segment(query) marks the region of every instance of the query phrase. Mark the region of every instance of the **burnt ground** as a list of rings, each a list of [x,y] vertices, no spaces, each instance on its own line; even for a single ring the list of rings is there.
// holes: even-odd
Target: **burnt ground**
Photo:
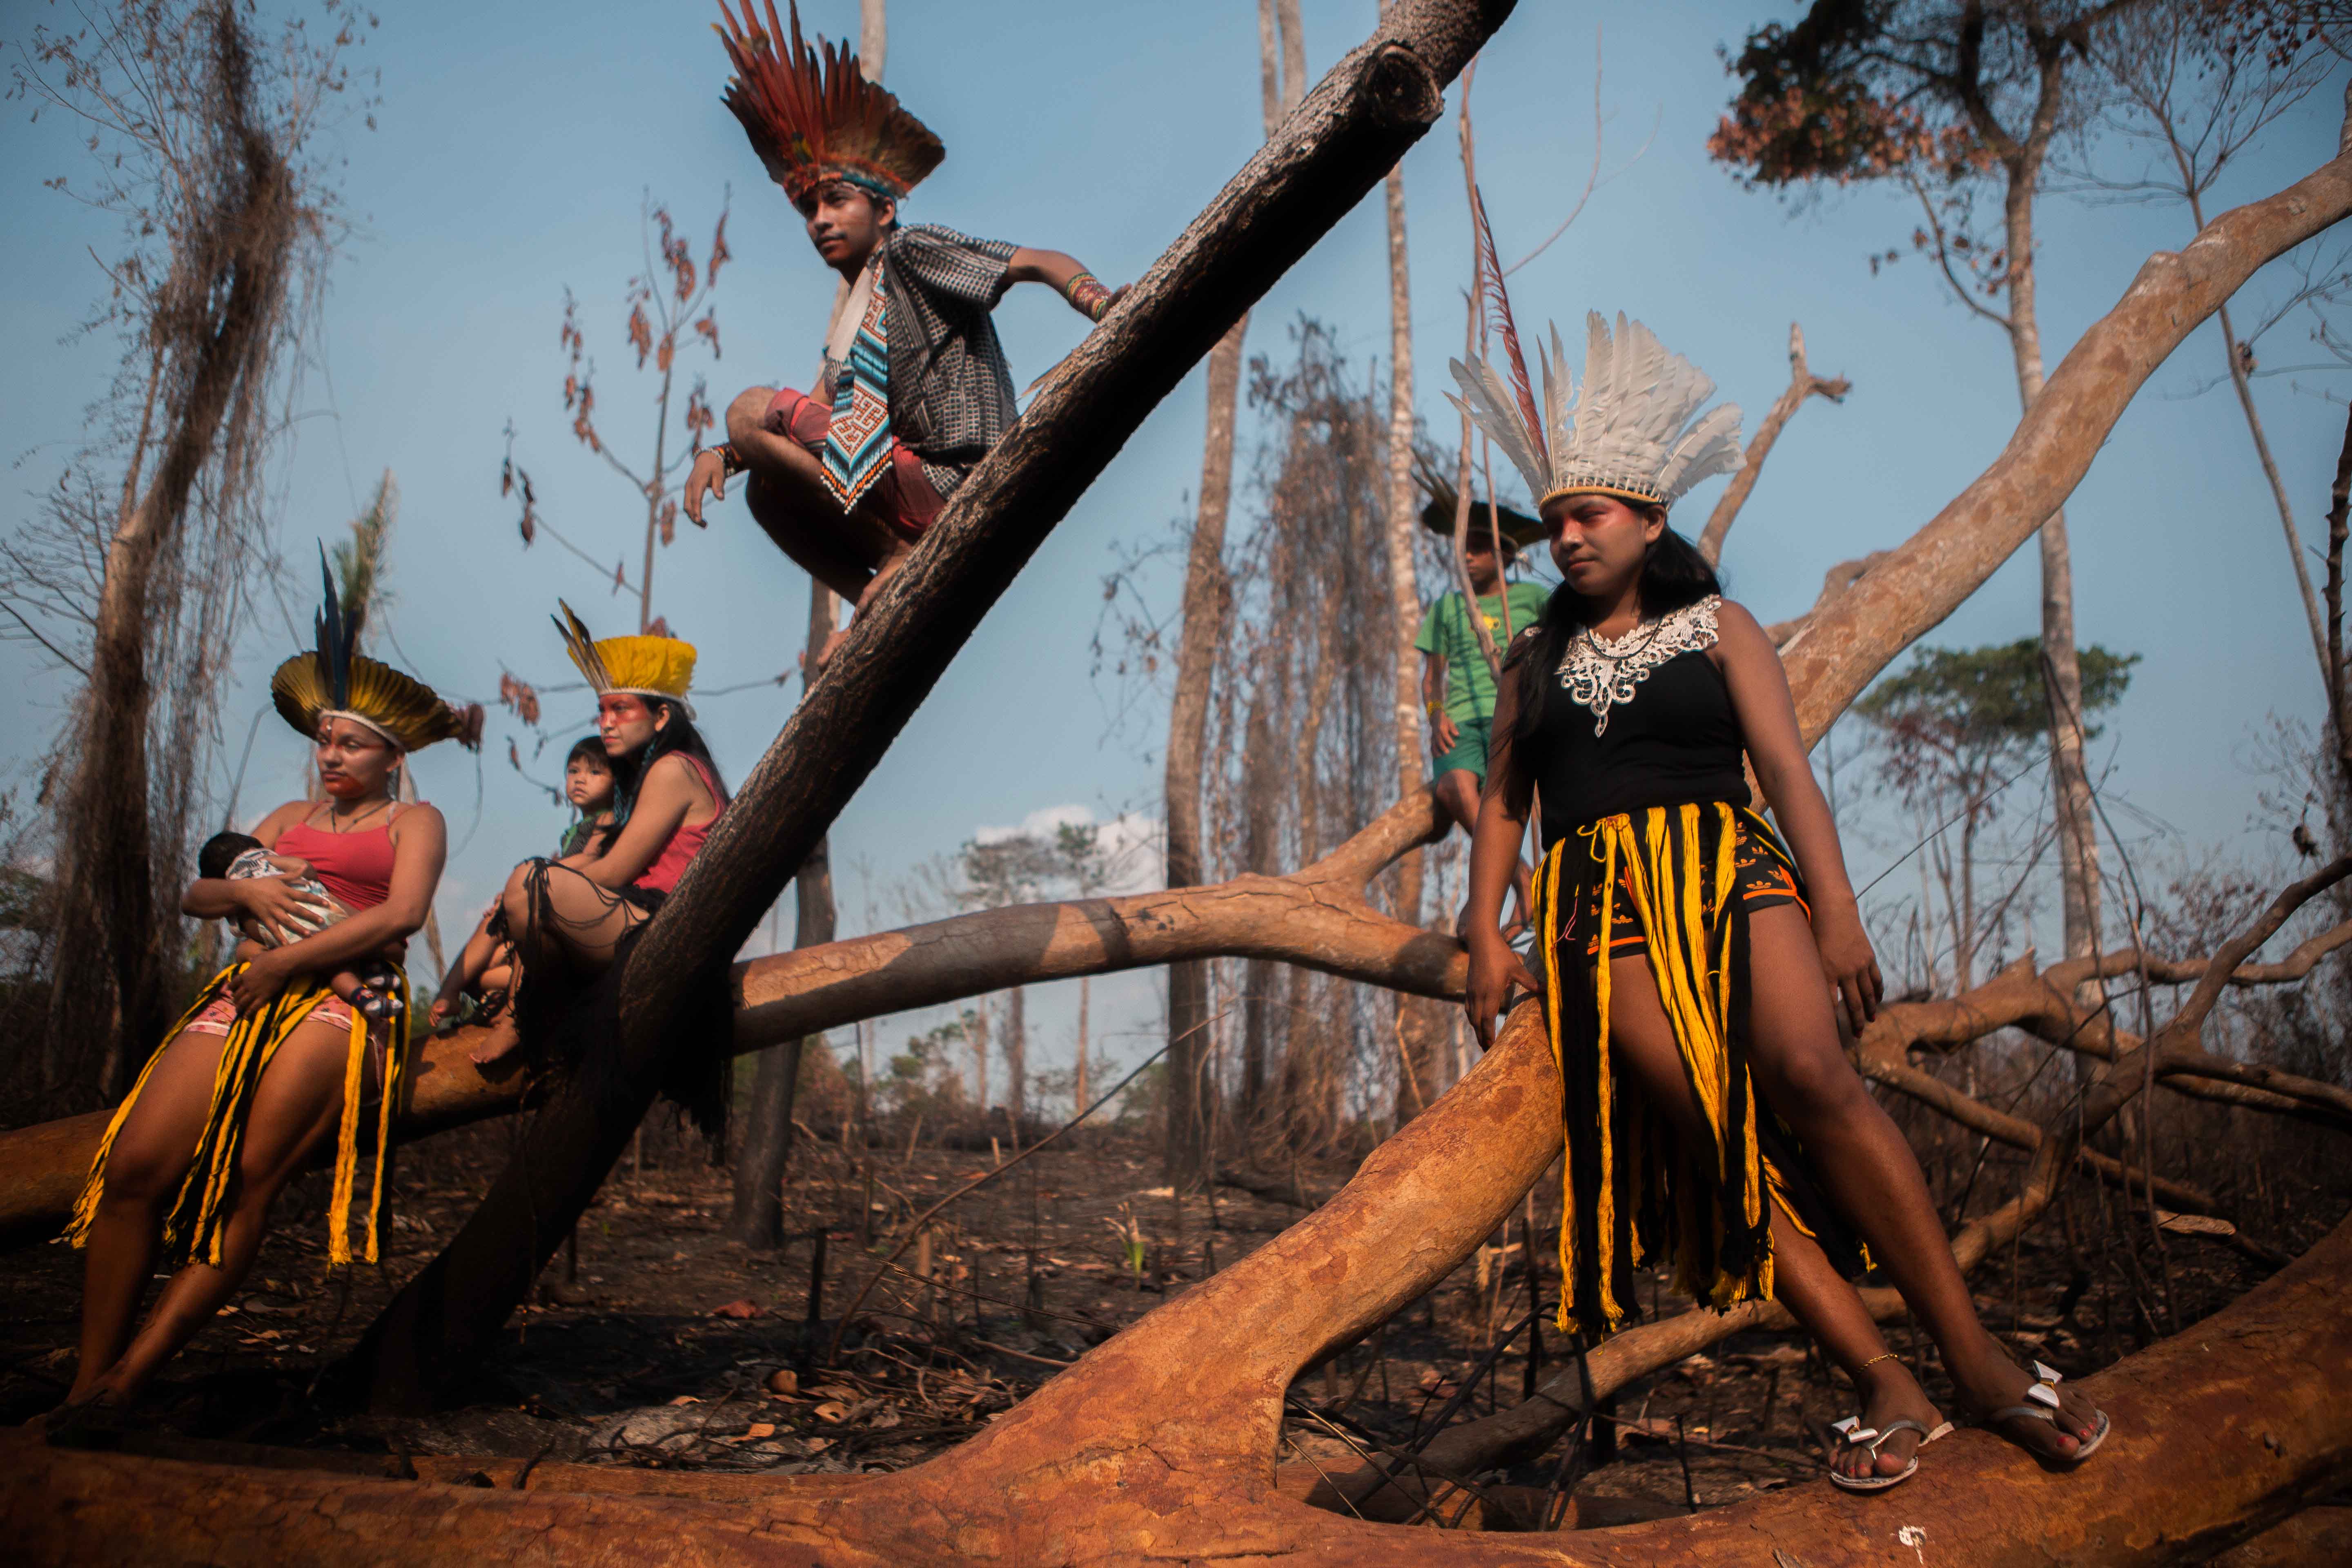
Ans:
[[[1270,1239],[1302,1213],[1287,1172],[1260,1194],[1227,1186],[1179,1203],[1159,1185],[1153,1145],[1108,1131],[1048,1148],[948,1209],[928,1250],[909,1247],[831,1355],[835,1322],[919,1210],[995,1164],[987,1150],[852,1148],[803,1137],[793,1154],[786,1248],[760,1254],[725,1238],[729,1181],[689,1141],[651,1135],[649,1159],[624,1163],[581,1227],[573,1283],[561,1257],[462,1406],[423,1420],[338,1415],[320,1395],[322,1375],[404,1280],[453,1234],[512,1150],[511,1126],[446,1133],[403,1155],[389,1254],[381,1267],[328,1272],[320,1220],[323,1177],[297,1186],[237,1305],[203,1332],[161,1384],[139,1420],[184,1437],[381,1452],[485,1454],[614,1464],[782,1471],[898,1468],[941,1451],[1012,1405],[1092,1344]],[[1977,1282],[1987,1322],[2017,1351],[2080,1376],[2228,1303],[2331,1226],[2345,1207],[2336,1183],[2297,1193],[2272,1175],[2261,1244],[2150,1234],[2145,1219],[2084,1185]],[[1821,1475],[1821,1426],[1854,1410],[1849,1389],[1798,1336],[1748,1333],[1622,1392],[1572,1464],[1574,1490],[1589,1514],[1623,1517],[1720,1505]],[[1471,1261],[1370,1340],[1299,1381],[1294,1402],[1338,1421],[1291,1420],[1283,1458],[1353,1468],[1359,1445],[1412,1446],[1484,1363],[1487,1366],[1454,1420],[1513,1403],[1559,1363],[1563,1342],[1546,1322],[1535,1369],[1524,1330],[1489,1359],[1493,1341],[1528,1315],[1521,1223],[1512,1223],[1504,1246]],[[46,1246],[0,1258],[0,1420],[19,1421],[56,1404],[69,1379],[79,1289],[78,1258]],[[1934,1350],[1899,1323],[1889,1339],[1938,1388]],[[1541,1489],[1565,1478],[1558,1451],[1500,1479]],[[1346,1165],[1300,1165],[1306,1200],[1337,1190]],[[827,1237],[821,1299],[811,1303],[817,1233]],[[2005,1193],[2010,1172],[1985,1170],[1982,1190]],[[1682,1310],[1663,1292],[1643,1302],[1648,1311]],[[1538,1258],[1549,1302],[1557,1265]]]

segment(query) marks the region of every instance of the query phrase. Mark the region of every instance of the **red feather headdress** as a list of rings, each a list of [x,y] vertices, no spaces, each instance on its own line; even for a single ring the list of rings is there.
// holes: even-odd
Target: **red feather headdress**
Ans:
[[[769,173],[796,204],[826,180],[842,179],[896,202],[944,161],[944,147],[937,136],[900,106],[894,95],[864,79],[856,56],[845,47],[819,38],[814,49],[803,38],[795,4],[790,7],[789,55],[780,58],[776,46],[783,32],[770,0],[765,0],[766,26],[761,26],[751,0],[742,0],[741,20],[720,0],[725,27],[716,27],[736,72],[723,95]]]

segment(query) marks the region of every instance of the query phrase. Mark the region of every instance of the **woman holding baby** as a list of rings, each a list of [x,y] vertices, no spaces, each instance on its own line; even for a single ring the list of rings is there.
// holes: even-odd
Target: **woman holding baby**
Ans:
[[[185,914],[237,924],[247,940],[157,1050],[107,1131],[68,1236],[88,1250],[79,1363],[65,1409],[88,1414],[130,1402],[227,1300],[255,1261],[276,1194],[331,1138],[338,1142],[329,1215],[331,1264],[351,1261],[352,1198],[361,1191],[362,1258],[374,1261],[390,1121],[404,1067],[406,981],[396,962],[430,908],[447,847],[443,816],[430,805],[397,803],[398,772],[411,752],[449,737],[478,738],[478,709],[463,717],[419,682],[353,650],[357,627],[341,616],[331,580],[315,649],[286,661],[271,681],[278,711],[312,742],[321,799],[289,802],[263,818],[246,854],[220,844],[234,868],[194,880],[183,900]],[[160,1258],[175,1268],[147,1320],[133,1331],[144,1289]],[[368,1186],[357,1186],[362,1136],[375,1155]]]

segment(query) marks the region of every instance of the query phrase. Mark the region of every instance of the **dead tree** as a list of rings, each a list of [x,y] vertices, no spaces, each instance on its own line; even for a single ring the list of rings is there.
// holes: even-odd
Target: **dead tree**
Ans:
[[[670,900],[638,940],[612,987],[616,1037],[589,1045],[598,1062],[599,1094],[561,1093],[534,1121],[521,1151],[448,1247],[401,1293],[363,1339],[354,1366],[379,1404],[416,1405],[488,1344],[567,1228],[588,1205],[654,1094],[673,1049],[677,1024],[727,994],[726,954],[735,952],[1005,586],[1149,411],[1264,289],[1365,193],[1442,111],[1441,88],[1510,9],[1507,0],[1423,0],[1404,7],[1340,62],[1273,139],[1134,288],[954,498],[929,540],[853,630],[742,788]]]
[[[1811,373],[1801,325],[1791,323],[1788,348],[1792,375],[1790,385],[1777,398],[1748,443],[1741,465],[1710,514],[1695,545],[1710,564],[1719,563],[1724,539],[1756,485],[1763,465],[1788,422],[1808,398],[1817,395],[1840,404],[1852,389],[1846,377],[1823,378]]]
[[[1797,1561],[1883,1558],[1885,1515],[1811,1488],[1685,1520],[1540,1543],[1396,1530],[1303,1506],[1266,1462],[1296,1373],[1368,1331],[1443,1277],[1501,1221],[1558,1151],[1559,1086],[1533,1008],[1520,1008],[1478,1070],[1367,1160],[1348,1189],[1278,1238],[1103,1345],[978,1437],[935,1461],[888,1476],[790,1478],[721,1504],[592,1494],[574,1475],[523,1491],[160,1462],[35,1448],[12,1449],[0,1501],[14,1540],[37,1558],[254,1563],[584,1554],[622,1538],[652,1561],[866,1563],[995,1560],[1108,1563],[1212,1555],[1367,1564],[1411,1561],[1749,1563],[1761,1549]],[[2104,1469],[2096,1486],[2043,1475],[2024,1453],[1985,1434],[1961,1434],[1907,1490],[1903,1521],[1925,1541],[1965,1541],[1981,1559],[2152,1563],[2252,1535],[2332,1482],[2352,1456],[2352,1414],[2333,1393],[2352,1372],[2352,1331],[2337,1306],[2352,1274],[2352,1225],[2215,1318],[2088,1381],[2093,1394],[2137,1440],[2135,1463]],[[2352,211],[2352,155],[2286,192],[2216,220],[2188,256],[2152,262],[2124,302],[2078,344],[1992,470],[1815,624],[1793,658],[1799,707],[1812,732],[1892,657],[1874,639],[1916,636],[1945,595],[1966,595],[2063,500],[2148,367],[2265,257]],[[2149,1043],[2126,1041],[2040,1137],[2032,1179],[2011,1203],[1962,1229],[1955,1251],[1971,1264],[2032,1218],[2083,1137],[2143,1090],[2168,1060],[2197,1067],[2194,1035],[2222,986],[2300,900],[2347,869],[2343,862],[2290,890],[2203,967],[2196,994]],[[718,928],[688,954],[723,950],[729,906],[716,894],[795,854],[808,810],[769,795],[757,819],[782,826],[780,847],[719,839],[662,916],[672,941]],[[1759,1304],[1722,1317],[1698,1311],[1619,1335],[1596,1357],[1595,1380],[1664,1364],[1771,1310]],[[885,595],[881,616],[913,601],[973,537],[1010,522],[979,507],[944,519],[947,549],[912,563],[913,584]],[[845,647],[851,675],[879,666],[895,644],[874,637]],[[1019,430],[975,484],[1020,468]],[[658,978],[632,972],[630,1000],[664,999]],[[786,739],[822,757],[827,739],[787,728]],[[624,1053],[644,1048],[625,1010]],[[1885,632],[1853,608],[1867,596]],[[1080,389],[1111,379],[1086,365]],[[772,760],[752,783],[791,771]]]
[[[1240,378],[1248,317],[1244,310],[1211,351],[1207,374],[1207,408],[1199,505],[1188,549],[1169,739],[1164,762],[1165,881],[1171,888],[1196,885],[1205,875],[1201,815],[1210,697],[1217,650],[1223,637],[1231,595],[1223,560],[1233,477]],[[1189,1188],[1206,1179],[1213,1097],[1209,1063],[1209,972],[1203,964],[1179,963],[1169,971],[1166,1139],[1162,1172],[1171,1184]],[[1259,0],[1263,125],[1269,143],[1304,94],[1303,30],[1297,0]]]
[[[68,37],[41,31],[15,73],[20,90],[78,116],[90,130],[99,184],[82,199],[125,220],[127,243],[108,269],[114,297],[101,319],[121,326],[128,342],[110,414],[118,438],[85,455],[86,466],[121,471],[59,487],[56,539],[23,538],[9,544],[5,600],[16,626],[86,679],[43,792],[56,808],[47,1010],[37,1093],[53,1102],[92,1104],[119,1095],[170,1017],[169,973],[183,929],[163,889],[175,883],[196,817],[215,698],[260,540],[259,497],[292,347],[331,249],[331,199],[307,141],[323,97],[340,85],[339,40],[321,49],[293,34],[278,51],[253,37],[236,5],[142,0]]]

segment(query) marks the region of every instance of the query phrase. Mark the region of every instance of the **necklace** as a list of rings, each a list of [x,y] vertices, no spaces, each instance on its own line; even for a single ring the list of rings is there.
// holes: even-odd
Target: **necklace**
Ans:
[[[1612,709],[1633,700],[1639,687],[1653,671],[1681,654],[1712,647],[1717,640],[1717,597],[1712,596],[1629,629],[1621,638],[1608,638],[1587,626],[1579,631],[1556,673],[1571,700],[1595,716],[1594,736],[1605,735]]]
[[[352,813],[346,816],[337,812],[332,803],[328,803],[328,832],[339,835],[346,834],[353,830],[350,824],[354,824],[374,815],[377,806],[388,806],[391,803],[389,796],[370,804],[365,809]]]

